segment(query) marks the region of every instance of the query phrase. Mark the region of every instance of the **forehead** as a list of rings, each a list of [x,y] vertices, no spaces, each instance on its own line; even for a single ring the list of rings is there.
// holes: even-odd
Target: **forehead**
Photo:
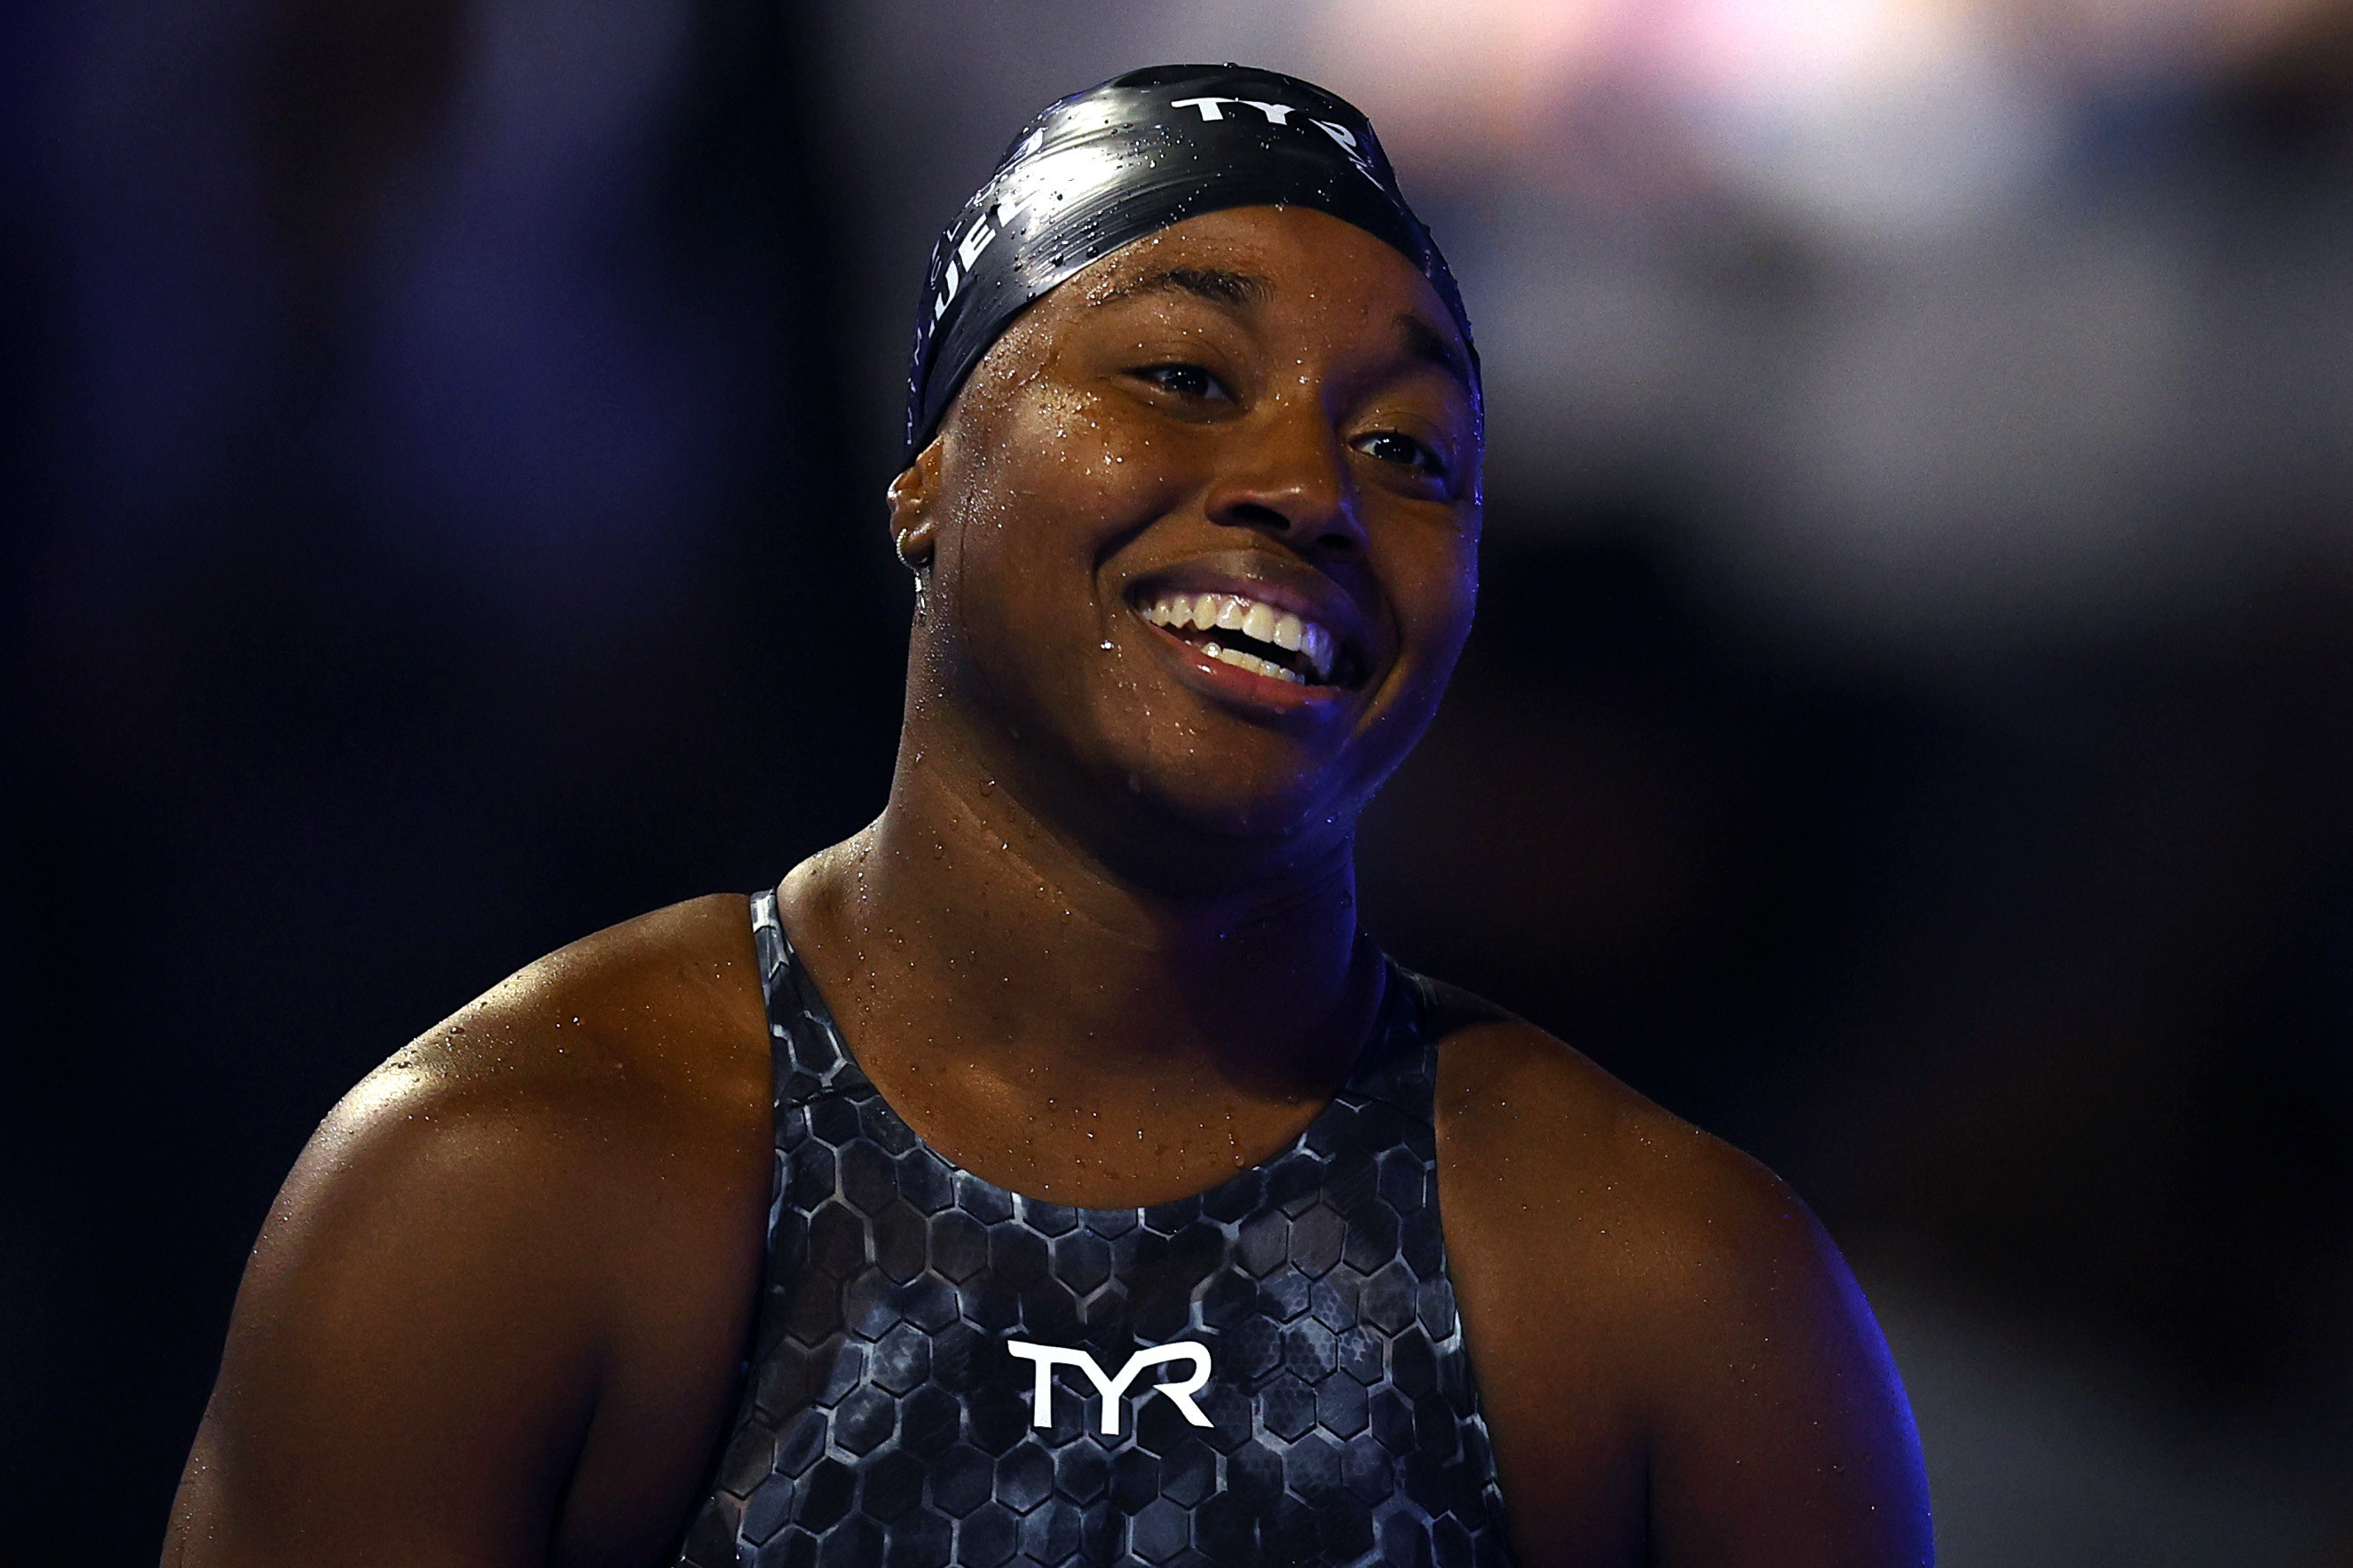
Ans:
[[[1255,206],[1208,213],[1144,236],[1088,266],[1042,301],[1066,321],[1160,293],[1193,293],[1240,310],[1276,302],[1327,316],[1364,315],[1385,323],[1399,316],[1416,317],[1458,345],[1460,334],[1435,288],[1408,259],[1388,244],[1345,220],[1305,207]],[[1187,275],[1214,282],[1208,289],[1168,285]]]

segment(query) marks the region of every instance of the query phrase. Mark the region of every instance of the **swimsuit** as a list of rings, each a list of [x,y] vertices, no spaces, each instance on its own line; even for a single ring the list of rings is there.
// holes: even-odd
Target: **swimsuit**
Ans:
[[[754,921],[774,1049],[776,1173],[752,1357],[711,1490],[685,1532],[680,1568],[997,1568],[1001,1564],[1381,1564],[1497,1568],[1505,1563],[1499,1488],[1444,1262],[1432,1124],[1436,1046],[1426,983],[1392,963],[1372,1037],[1345,1087],[1287,1150],[1198,1195],[1145,1208],[1072,1208],[1010,1193],[949,1163],[913,1135],[856,1065],[780,926],[773,892],[754,899]]]

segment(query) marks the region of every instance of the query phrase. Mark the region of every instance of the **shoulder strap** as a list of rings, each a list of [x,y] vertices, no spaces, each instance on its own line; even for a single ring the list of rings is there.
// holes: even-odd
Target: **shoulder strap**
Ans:
[[[1437,1041],[1433,1023],[1436,1014],[1427,979],[1384,956],[1384,992],[1372,1033],[1340,1097],[1377,1101],[1424,1123],[1433,1122]]]
[[[772,1045],[775,1105],[779,1111],[829,1093],[843,1093],[869,1086],[843,1043],[839,1030],[782,928],[776,894],[769,889],[753,896],[752,919]]]

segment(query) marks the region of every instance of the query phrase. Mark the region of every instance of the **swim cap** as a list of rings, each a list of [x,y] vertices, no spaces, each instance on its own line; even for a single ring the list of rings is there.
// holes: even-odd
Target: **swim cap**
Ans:
[[[1408,205],[1367,120],[1346,101],[1298,78],[1243,68],[1177,65],[1137,70],[1059,101],[1030,121],[934,247],[911,360],[905,458],[918,453],[974,366],[1021,310],[1090,263],[1154,231],[1205,213],[1248,205],[1289,205],[1314,208],[1355,225],[1396,248],[1431,282],[1469,345],[1471,328],[1456,285],[1431,236]]]

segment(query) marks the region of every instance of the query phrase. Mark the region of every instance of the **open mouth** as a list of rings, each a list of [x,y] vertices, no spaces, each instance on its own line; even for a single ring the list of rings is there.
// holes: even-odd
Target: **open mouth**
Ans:
[[[1215,659],[1258,675],[1298,685],[1321,687],[1348,684],[1348,651],[1330,628],[1291,611],[1246,596],[1230,594],[1169,590],[1161,593],[1138,611],[1148,623],[1161,627]]]

